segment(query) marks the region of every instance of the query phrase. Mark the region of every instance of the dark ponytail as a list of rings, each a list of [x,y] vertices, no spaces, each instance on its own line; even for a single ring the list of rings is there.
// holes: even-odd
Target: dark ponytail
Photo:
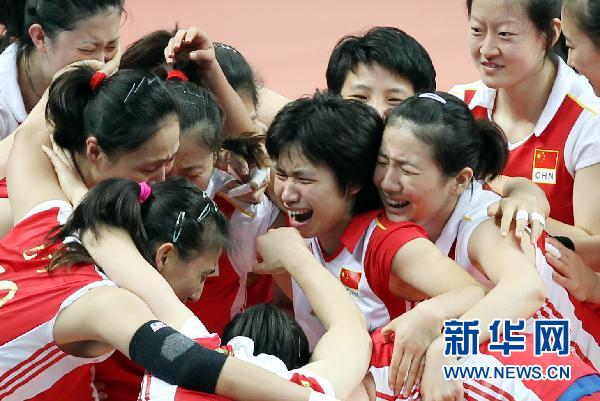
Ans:
[[[189,81],[174,79],[166,80],[171,67],[165,63],[164,49],[177,30],[171,32],[164,30],[155,31],[134,42],[123,55],[121,59],[120,68],[141,70],[154,74],[166,82],[166,87],[175,101],[180,124],[181,135],[190,137],[198,144],[206,147],[213,153],[217,152],[221,145],[225,116],[217,101],[211,92],[202,86],[201,78],[194,65],[187,63],[179,63],[174,66],[185,74]]]
[[[34,24],[40,24],[47,36],[53,39],[56,34],[62,31],[71,31],[75,29],[78,23],[83,20],[114,9],[120,13],[124,11],[124,0],[0,0],[0,23],[6,26],[8,36],[18,38],[20,51],[30,51],[34,47],[28,31],[30,26]]]
[[[73,234],[88,231],[96,234],[98,226],[102,224],[123,229],[128,232],[140,253],[150,264],[154,265],[154,253],[161,244],[169,242],[174,243],[180,257],[185,261],[193,258],[202,253],[223,248],[228,245],[228,230],[227,221],[211,199],[186,179],[179,177],[170,177],[165,181],[151,185],[152,191],[148,199],[141,203],[138,198],[140,191],[140,185],[134,181],[117,178],[108,179],[95,186],[84,198],[64,226],[60,227],[50,238],[49,245],[60,243]],[[79,242],[66,242],[53,257],[48,270],[85,263],[93,263],[91,257]],[[186,214],[180,219],[182,213]]]
[[[74,151],[79,151],[84,149],[87,136],[84,131],[84,111],[94,94],[89,84],[95,71],[92,68],[84,66],[65,73],[54,81],[50,88],[49,97],[46,109],[46,118],[48,123],[54,126],[53,137],[57,144],[62,147]]]
[[[392,109],[387,118],[386,127],[393,126],[406,126],[421,141],[430,147],[432,156],[439,166],[444,175],[450,177],[457,175],[462,169],[468,167],[473,170],[474,178],[480,180],[490,180],[501,174],[508,157],[508,146],[506,138],[500,127],[492,122],[481,120],[475,120],[467,106],[462,100],[443,92],[431,92],[423,96],[415,95],[405,100],[399,105]]]
[[[81,152],[85,150],[86,139],[91,136],[96,137],[101,148],[110,157],[115,159],[125,153],[134,151],[157,133],[168,116],[176,116],[175,104],[162,82],[151,74],[133,70],[120,70],[112,76],[105,78],[93,91],[89,85],[94,72],[89,66],[79,66],[62,74],[50,86],[46,115],[47,122],[54,126],[54,137],[58,145],[73,152]]]
[[[164,50],[168,44],[170,39],[178,32],[177,26],[174,31],[158,30],[144,36],[130,45],[123,55],[120,62],[120,68],[125,69],[138,69],[153,73],[165,81],[171,68],[165,61]],[[202,74],[194,61],[186,60],[182,58],[177,58],[173,67],[185,73],[190,82],[199,85],[203,85]]]
[[[74,233],[90,230],[95,236],[97,232],[97,225],[104,224],[109,226],[122,228],[130,234],[139,251],[149,263],[153,264],[147,249],[140,249],[139,244],[148,243],[148,238],[143,222],[140,202],[138,201],[139,185],[133,181],[115,178],[102,181],[91,190],[84,198],[80,205],[76,208],[66,224],[59,229],[51,238],[50,244],[60,243]],[[52,260],[47,270],[51,271],[62,266],[72,266],[82,263],[93,263],[92,258],[78,241],[65,243]]]
[[[225,150],[231,151],[240,156],[250,164],[260,168],[267,167],[269,164],[268,156],[263,147],[261,137],[243,136],[242,137],[230,138],[225,139],[222,144],[222,148]]]
[[[491,121],[483,119],[475,119],[475,127],[477,132],[476,136],[480,138],[481,144],[478,160],[477,173],[476,179],[490,181],[500,175],[504,168],[508,160],[508,143],[505,135],[501,128],[495,123]]]

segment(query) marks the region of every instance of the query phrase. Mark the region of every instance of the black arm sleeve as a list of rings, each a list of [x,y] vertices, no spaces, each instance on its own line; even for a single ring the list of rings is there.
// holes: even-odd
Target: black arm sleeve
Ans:
[[[129,352],[131,359],[149,371],[154,376],[171,384],[178,385],[191,390],[214,394],[217,381],[227,357],[223,354],[213,351],[201,346],[191,339],[159,321],[154,320],[146,323],[137,330],[130,343]]]

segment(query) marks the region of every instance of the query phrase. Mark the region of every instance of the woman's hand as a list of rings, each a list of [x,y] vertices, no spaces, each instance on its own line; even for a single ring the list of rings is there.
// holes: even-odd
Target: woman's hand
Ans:
[[[501,218],[501,230],[502,236],[507,236],[513,220],[515,220],[515,236],[520,239],[523,235],[525,229],[528,225],[531,230],[530,240],[531,244],[535,244],[539,238],[545,226],[545,221],[550,213],[550,206],[546,194],[538,185],[523,177],[515,177],[499,176],[491,184],[504,198],[488,207],[488,216]]]
[[[488,207],[488,216],[501,219],[500,229],[503,236],[507,236],[514,219],[515,223],[515,236],[520,239],[523,235],[525,228],[530,226],[531,232],[530,239],[532,244],[537,242],[544,229],[545,221],[548,216],[542,212],[542,208],[538,207],[536,197],[523,194],[520,195],[503,198]]]
[[[552,274],[553,279],[567,290],[573,297],[582,302],[587,302],[600,303],[600,276],[587,266],[580,256],[560,243],[557,239],[549,238],[546,241],[546,260],[555,270]]]
[[[256,250],[259,262],[253,269],[254,273],[271,274],[276,274],[285,272],[289,261],[297,260],[302,255],[308,255],[312,257],[304,239],[295,228],[283,227],[284,228],[271,229],[265,234],[256,238]]]
[[[444,376],[443,365],[455,365],[457,361],[453,358],[444,356],[443,351],[444,343],[442,337],[438,337],[430,346],[427,351],[425,361],[425,365],[421,382],[420,394],[423,401],[462,401],[464,398],[464,392],[461,380],[447,380]]]
[[[52,139],[52,148],[49,148],[42,144],[42,148],[44,152],[48,157],[53,165],[61,187],[64,193],[75,208],[77,206],[88,191],[88,189],[78,172],[72,156],[69,152],[60,147]]]
[[[230,197],[246,203],[255,204],[260,203],[262,197],[265,192],[270,181],[270,170],[268,167],[260,168],[254,166],[250,166],[245,158],[235,152],[227,150],[220,150],[217,161],[215,164],[217,168],[227,172],[237,179],[226,183],[224,192]]]
[[[426,309],[422,309],[416,308],[401,315],[382,328],[382,334],[391,341],[393,337],[394,345],[388,380],[389,385],[396,395],[402,393],[404,398],[408,397],[414,386],[420,382],[424,367],[426,351],[432,342],[440,336],[440,318],[433,315]]]
[[[205,32],[201,31],[198,28],[192,27],[187,29],[180,29],[170,41],[164,51],[166,62],[170,65],[176,64],[177,59],[194,61],[201,70],[208,71],[212,69],[217,63],[213,44]]]

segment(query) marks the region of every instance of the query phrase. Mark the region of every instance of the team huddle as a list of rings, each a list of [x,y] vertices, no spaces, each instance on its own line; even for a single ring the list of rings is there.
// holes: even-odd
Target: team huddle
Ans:
[[[119,47],[119,28],[125,0],[1,0],[0,22],[4,27],[0,58],[0,209],[0,400],[190,401],[195,400],[502,401],[600,401],[600,190],[600,0],[466,0],[471,55],[481,80],[455,86],[447,93],[436,90],[436,71],[427,50],[414,38],[396,27],[378,27],[339,39],[326,67],[327,88],[293,101],[258,84],[251,66],[239,51],[196,28],[151,32],[124,49]],[[532,368],[542,375],[511,374]]]

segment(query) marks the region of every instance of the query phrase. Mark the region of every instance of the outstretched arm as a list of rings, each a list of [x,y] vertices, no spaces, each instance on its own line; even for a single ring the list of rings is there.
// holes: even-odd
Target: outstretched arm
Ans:
[[[279,267],[287,270],[303,290],[317,316],[325,327],[327,331],[317,344],[312,356],[311,362],[306,368],[325,378],[332,384],[337,397],[345,399],[362,380],[367,370],[371,352],[371,344],[363,316],[340,282],[325,268],[317,262],[306,246],[305,242],[295,228],[281,228],[272,230],[257,239],[257,250],[263,260],[254,269],[259,272],[275,272]],[[352,363],[348,363],[348,355],[352,355]]]
[[[157,321],[157,325],[151,326],[151,322],[156,319],[144,302],[127,291],[119,288],[97,288],[84,295],[76,302],[61,312],[55,324],[54,335],[56,342],[62,345],[83,341],[95,341],[110,345],[140,363],[157,377],[173,384],[184,386],[193,390],[213,393],[235,400],[260,401],[288,401],[309,400],[310,390],[287,381],[261,368],[234,358],[227,358],[223,355],[202,347],[190,339]],[[141,348],[145,344],[152,343],[161,344],[161,346]]]

